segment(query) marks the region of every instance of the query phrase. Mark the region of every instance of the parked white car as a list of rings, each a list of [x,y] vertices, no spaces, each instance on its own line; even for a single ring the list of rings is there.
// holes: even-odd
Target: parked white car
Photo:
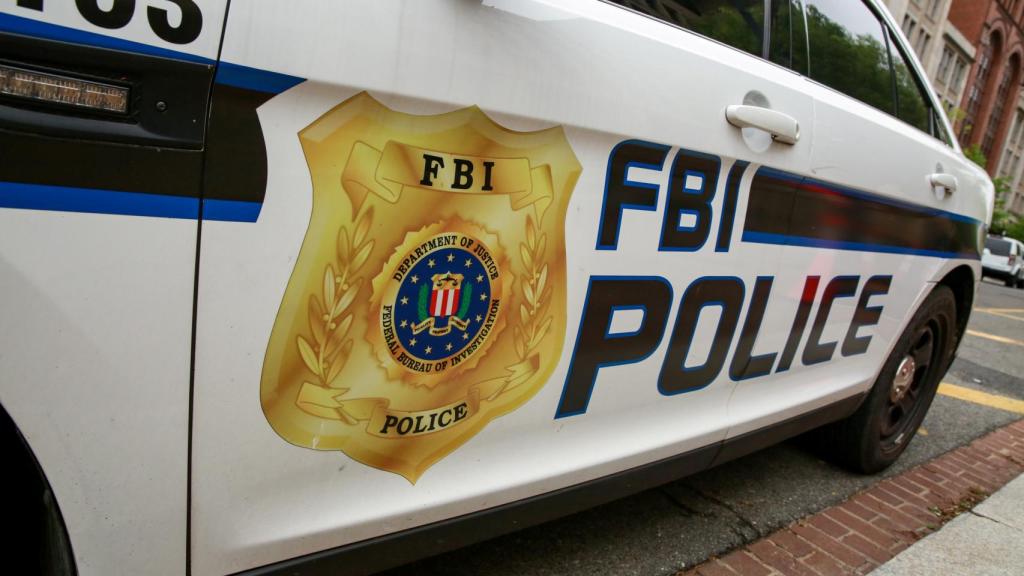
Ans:
[[[7,561],[31,573],[98,575],[351,574],[370,572],[523,527],[669,481],[815,428],[826,455],[852,469],[871,474],[893,463],[913,437],[963,334],[980,277],[984,230],[993,210],[993,184],[962,152],[899,27],[878,2],[853,0],[416,0],[244,0],[9,0],[0,7],[0,200],[0,399],[9,491]]]
[[[986,238],[982,256],[983,276],[993,278],[1004,281],[1006,286],[1011,287],[1024,288],[1024,243],[1012,238],[991,235]]]

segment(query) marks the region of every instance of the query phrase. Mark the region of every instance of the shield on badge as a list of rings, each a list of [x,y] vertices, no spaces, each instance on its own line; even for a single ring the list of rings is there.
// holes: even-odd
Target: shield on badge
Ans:
[[[494,419],[518,408],[543,386],[558,362],[564,341],[566,316],[564,222],[569,199],[581,168],[560,126],[535,132],[516,132],[499,126],[476,107],[427,117],[391,110],[362,92],[332,109],[298,133],[313,183],[313,207],[309,226],[275,321],[263,366],[260,401],[269,423],[280,436],[297,446],[339,451],[370,466],[400,474],[412,482]]]

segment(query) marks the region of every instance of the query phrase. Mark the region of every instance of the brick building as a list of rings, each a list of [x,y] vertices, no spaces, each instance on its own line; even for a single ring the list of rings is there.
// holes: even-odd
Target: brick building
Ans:
[[[975,60],[968,76],[966,92],[960,106],[964,115],[958,128],[958,137],[964,146],[979,145],[988,160],[988,172],[995,174],[1004,150],[1011,123],[1016,113],[1024,52],[1024,33],[1020,24],[1024,15],[1024,0],[952,0],[948,19],[977,49]]]
[[[1020,90],[1024,60],[1024,0],[884,0],[910,41],[937,93],[951,113],[958,139],[964,147],[978,145],[987,158],[987,171],[994,176],[1004,177],[1009,185],[1009,194],[1003,199],[1005,207],[1019,215],[1024,215],[1024,91]]]
[[[997,175],[1005,179],[1009,187],[1009,191],[1004,199],[1004,207],[1019,216],[1024,214],[1024,163],[1022,159],[1024,155],[1024,91],[1023,90],[1017,100],[1013,120],[1005,141]]]

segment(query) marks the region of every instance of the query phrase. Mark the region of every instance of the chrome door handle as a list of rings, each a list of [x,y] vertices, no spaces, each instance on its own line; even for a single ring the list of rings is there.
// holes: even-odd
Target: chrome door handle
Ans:
[[[800,130],[798,120],[784,113],[762,107],[746,105],[731,105],[726,108],[725,114],[727,121],[734,126],[741,128],[751,127],[763,130],[769,133],[775,142],[792,145],[800,139]]]
[[[955,176],[945,173],[935,173],[930,175],[929,176],[929,182],[933,188],[941,188],[945,189],[947,193],[952,193],[956,191],[958,186],[958,182]]]

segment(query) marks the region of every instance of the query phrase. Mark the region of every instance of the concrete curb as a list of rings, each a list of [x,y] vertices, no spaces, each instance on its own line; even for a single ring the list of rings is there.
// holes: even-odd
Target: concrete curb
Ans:
[[[1024,472],[1024,419],[996,430],[987,435],[894,477],[883,480],[842,503],[802,519],[759,540],[719,558],[712,558],[693,568],[680,572],[677,576],[755,576],[792,575],[821,576],[865,574],[883,564],[923,537],[937,530],[945,523],[973,506]]]
[[[931,576],[937,574],[963,574],[995,576],[1019,576],[1024,565],[1024,507],[1024,476],[1019,476],[970,511],[955,518],[941,529],[918,542],[873,572],[873,576]]]

